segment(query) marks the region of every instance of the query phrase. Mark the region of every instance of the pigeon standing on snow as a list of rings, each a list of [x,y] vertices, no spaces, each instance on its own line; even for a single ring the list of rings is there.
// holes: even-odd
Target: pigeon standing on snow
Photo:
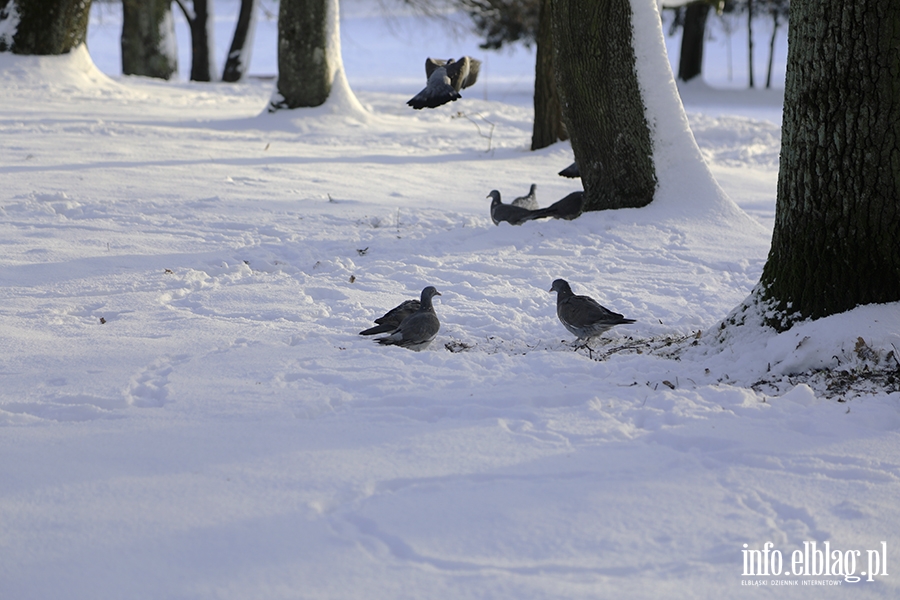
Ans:
[[[434,340],[440,328],[440,322],[434,310],[432,302],[433,296],[442,295],[432,286],[428,286],[422,290],[419,309],[403,319],[397,328],[388,336],[375,339],[379,343],[385,345],[396,345],[415,350],[423,350]]]
[[[381,317],[375,319],[374,321],[377,325],[360,332],[360,335],[373,335],[391,332],[397,329],[402,321],[407,317],[419,310],[420,306],[420,301],[416,299],[411,299],[403,302],[386,313]]]
[[[427,80],[426,87],[406,103],[414,109],[431,108],[437,107],[460,98],[459,91],[474,84],[477,79],[481,62],[468,56],[464,56],[457,61],[453,59],[445,60],[427,58],[425,65]]]
[[[539,218],[550,217],[568,220],[572,220],[580,216],[583,211],[583,191],[577,191],[572,193],[543,209],[533,211],[533,218]]]
[[[574,295],[568,282],[562,279],[556,279],[552,284],[550,292],[557,292],[557,315],[563,326],[580,340],[585,340],[603,333],[615,325],[635,323],[634,319],[626,319],[623,315],[610,311],[588,296]]]
[[[527,221],[537,218],[536,213],[538,212],[517,206],[502,203],[499,190],[492,190],[487,197],[492,199],[490,210],[491,219],[496,226],[505,221],[513,225],[519,225]]]
[[[512,201],[511,205],[527,209],[528,210],[537,210],[539,206],[536,199],[536,184],[531,184],[529,193],[524,196],[518,197]]]

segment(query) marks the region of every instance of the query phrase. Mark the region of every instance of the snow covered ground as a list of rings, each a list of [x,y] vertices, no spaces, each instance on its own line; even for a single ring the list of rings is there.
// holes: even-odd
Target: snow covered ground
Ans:
[[[484,79],[450,107],[414,113],[403,103],[424,84],[424,57],[478,55],[477,40],[419,32],[440,48],[423,50],[408,17],[384,18],[345,1],[350,17],[341,27],[349,83],[367,111],[353,111],[338,100],[318,109],[266,114],[272,81],[235,85],[153,81],[115,73],[116,14],[104,6],[103,23],[92,22],[91,51],[54,58],[0,57],[0,599],[246,598],[897,598],[900,537],[900,394],[896,378],[900,317],[897,305],[863,307],[776,335],[752,324],[721,340],[716,326],[743,301],[759,278],[771,235],[780,140],[778,92],[714,90],[701,83],[682,89],[693,134],[724,194],[669,173],[658,200],[645,209],[586,214],[573,222],[537,221],[518,227],[491,224],[486,194],[496,187],[508,201],[536,182],[542,207],[578,187],[555,173],[573,160],[568,143],[530,153],[532,55],[525,51],[489,55]],[[436,285],[442,330],[423,353],[378,345],[356,333],[427,285]],[[547,289],[557,276],[638,323],[613,329],[589,349],[574,350]],[[778,576],[746,576],[747,550],[762,551],[766,542]],[[830,576],[803,569],[828,542]],[[271,54],[255,53],[255,73],[274,72]],[[261,19],[257,42],[273,35],[274,23]]]

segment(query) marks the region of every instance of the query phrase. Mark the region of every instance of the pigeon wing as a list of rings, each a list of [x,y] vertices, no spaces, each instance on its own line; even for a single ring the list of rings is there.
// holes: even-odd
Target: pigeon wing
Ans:
[[[426,58],[425,64],[426,78],[430,78],[433,72],[440,66],[444,66],[447,62],[446,60],[438,59]]]
[[[464,56],[457,61],[448,61],[445,65],[447,73],[450,78],[452,87],[457,91],[470,86],[476,82],[480,68],[481,62],[468,56]]]

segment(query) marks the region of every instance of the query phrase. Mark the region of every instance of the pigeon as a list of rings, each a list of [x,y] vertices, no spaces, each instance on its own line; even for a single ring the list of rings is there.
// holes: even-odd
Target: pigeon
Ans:
[[[558,175],[569,178],[580,178],[580,171],[577,162],[573,162],[573,163],[562,170],[558,174]]]
[[[536,213],[539,211],[534,211],[517,206],[502,203],[499,190],[492,190],[487,197],[492,199],[490,210],[491,218],[494,224],[497,225],[504,221],[514,225],[519,225],[527,221],[537,218]]]
[[[381,317],[375,319],[376,326],[360,332],[359,335],[374,335],[384,333],[393,332],[406,317],[420,309],[420,301],[416,299],[411,299],[403,302],[389,311]]]
[[[563,326],[580,340],[585,340],[603,333],[615,325],[635,323],[634,319],[626,319],[623,315],[610,311],[588,296],[574,295],[568,282],[562,279],[556,279],[552,284],[550,292],[557,292],[557,315]]]
[[[517,198],[512,201],[511,205],[531,210],[537,210],[539,206],[536,199],[536,184],[531,184],[530,190],[528,194]]]
[[[419,309],[402,320],[395,330],[388,336],[375,339],[379,343],[385,345],[396,345],[418,351],[427,348],[436,336],[440,328],[440,323],[432,304],[432,296],[441,295],[433,286],[428,286],[422,290]]]
[[[570,194],[545,208],[532,211],[532,218],[539,218],[550,217],[568,220],[572,220],[580,216],[583,211],[583,191],[577,191]]]
[[[468,56],[464,56],[457,61],[453,59],[445,60],[427,58],[425,65],[427,80],[426,87],[406,103],[414,109],[435,108],[442,105],[460,98],[459,90],[471,86],[476,82],[481,62]]]

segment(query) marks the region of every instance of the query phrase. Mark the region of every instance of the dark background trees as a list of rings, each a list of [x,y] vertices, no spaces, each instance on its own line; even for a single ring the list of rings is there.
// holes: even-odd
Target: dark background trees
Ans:
[[[192,0],[191,5],[186,4],[186,0],[175,0],[182,11],[188,23],[191,35],[192,58],[190,79],[194,81],[212,81],[216,73],[213,50],[213,41],[210,36],[211,29],[208,25],[208,21],[212,19],[213,5],[214,0]]]
[[[123,74],[144,76],[168,79],[177,72],[177,57],[175,39],[174,22],[171,10],[171,0],[123,0],[123,28],[121,38],[122,64]]]
[[[769,311],[769,324],[784,330],[797,320],[822,317],[851,309],[862,304],[900,301],[900,3],[869,0],[847,3],[840,0],[793,0],[791,12],[780,165],[775,222],[771,249],[757,290]]]
[[[246,74],[249,67],[258,4],[258,0],[242,0],[231,45],[228,53],[223,71],[222,80],[226,82],[236,82],[241,80]]]

